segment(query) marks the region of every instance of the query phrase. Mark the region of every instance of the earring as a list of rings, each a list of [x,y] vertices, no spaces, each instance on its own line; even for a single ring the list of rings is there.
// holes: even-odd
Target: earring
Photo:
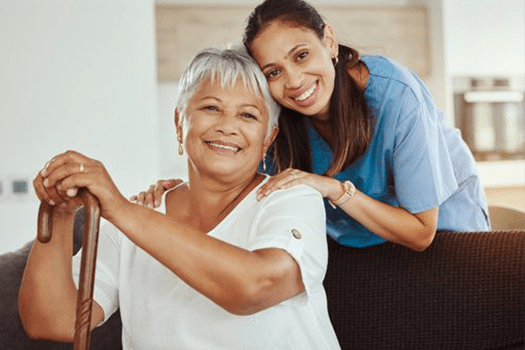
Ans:
[[[182,144],[182,128],[179,124],[177,127],[177,136],[176,136],[178,143],[178,152],[180,156],[182,156],[184,152],[184,150]]]
[[[177,137],[178,145],[178,152],[180,156],[182,156],[184,152],[184,150],[182,144],[182,137],[178,135]]]
[[[338,61],[339,61],[337,56],[336,56],[332,58],[332,62],[335,67],[338,63]]]
[[[263,159],[263,173],[266,174],[266,154],[264,154]]]

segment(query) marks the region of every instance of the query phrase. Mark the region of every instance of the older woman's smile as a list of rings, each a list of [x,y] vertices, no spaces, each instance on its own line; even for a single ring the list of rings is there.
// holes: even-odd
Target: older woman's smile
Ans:
[[[223,154],[234,154],[241,150],[241,148],[236,145],[232,143],[219,141],[205,141],[205,145],[206,144],[212,149],[218,151]]]

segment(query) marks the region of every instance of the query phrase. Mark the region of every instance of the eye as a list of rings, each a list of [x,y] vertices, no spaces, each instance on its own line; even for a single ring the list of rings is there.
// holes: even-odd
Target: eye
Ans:
[[[220,111],[219,107],[215,105],[207,105],[202,108],[203,110],[216,111]]]
[[[299,61],[303,60],[308,56],[309,52],[307,51],[303,51],[301,52],[296,56],[296,60]]]
[[[281,71],[276,69],[273,69],[266,73],[265,75],[268,81],[269,80],[274,79],[276,77],[281,73]]]
[[[245,113],[247,112],[243,113],[242,112],[241,116],[246,119],[250,119],[257,120],[259,119],[254,115],[250,113]]]

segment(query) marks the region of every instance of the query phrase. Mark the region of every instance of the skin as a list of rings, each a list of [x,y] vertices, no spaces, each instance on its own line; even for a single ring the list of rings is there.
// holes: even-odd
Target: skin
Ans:
[[[19,312],[26,332],[33,338],[73,341],[77,289],[71,277],[71,256],[74,213],[82,203],[74,196],[77,187],[86,187],[100,200],[102,216],[111,222],[133,242],[151,255],[196,290],[229,312],[242,315],[258,312],[302,293],[304,289],[298,265],[290,255],[281,249],[265,249],[250,251],[231,245],[207,235],[263,177],[256,172],[260,160],[277,133],[277,129],[268,130],[268,114],[264,101],[259,94],[252,93],[240,83],[225,89],[206,80],[194,95],[184,117],[177,110],[175,117],[177,132],[183,140],[188,159],[189,180],[166,195],[166,215],[130,202],[121,195],[102,163],[72,150],[55,156],[36,177],[33,184],[38,197],[55,206],[53,221],[53,238],[49,244],[34,243],[25,270],[19,295]],[[92,329],[103,320],[103,309],[94,301],[91,325]],[[235,147],[225,149],[217,145]]]
[[[254,58],[267,78],[272,96],[283,106],[297,111],[309,117],[310,121],[329,146],[333,146],[333,135],[329,121],[329,104],[334,88],[335,70],[332,60],[338,53],[338,42],[332,27],[326,24],[322,40],[311,30],[290,25],[278,21],[272,23],[262,30],[252,43],[251,51]],[[419,213],[411,213],[403,208],[395,208],[373,199],[358,190],[356,195],[340,206],[341,209],[377,235],[389,241],[400,244],[417,251],[423,250],[431,244],[437,230],[438,207]],[[319,191],[323,196],[333,201],[341,197],[344,193],[341,182],[331,177],[313,174],[296,169],[287,169],[274,177],[258,190],[258,199],[262,199],[270,193],[274,191],[302,184],[308,185]],[[168,181],[161,180],[146,193],[139,194],[135,199],[147,205],[157,205],[163,189],[170,185]],[[361,63],[355,67],[348,69],[348,73],[354,78],[360,87],[364,90],[368,81],[369,72],[365,64]]]

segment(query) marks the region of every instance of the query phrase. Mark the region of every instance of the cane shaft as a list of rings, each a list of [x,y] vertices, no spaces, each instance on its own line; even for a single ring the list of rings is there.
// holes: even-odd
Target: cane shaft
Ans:
[[[94,280],[100,218],[100,206],[97,198],[90,193],[86,188],[81,188],[77,194],[82,199],[84,207],[85,215],[80,273],[79,287],[77,295],[77,306],[75,327],[74,350],[88,350],[90,342],[90,328],[92,307]],[[40,206],[38,218],[38,229],[37,236],[39,241],[43,243],[49,242],[52,237],[52,219],[53,207],[42,201]]]

